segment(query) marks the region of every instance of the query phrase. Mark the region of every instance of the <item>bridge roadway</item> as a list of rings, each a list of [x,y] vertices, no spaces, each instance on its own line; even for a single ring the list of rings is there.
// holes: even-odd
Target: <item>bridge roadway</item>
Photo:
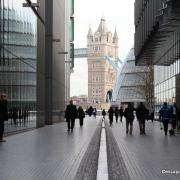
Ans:
[[[95,120],[91,117],[86,117],[84,123],[84,127],[80,128],[78,120],[76,120],[75,128],[72,133],[68,133],[66,123],[64,122],[22,133],[6,137],[7,142],[3,143],[0,143],[0,180],[73,180],[71,179],[79,180],[83,179],[92,180],[96,179],[97,164],[100,140],[101,128],[100,124],[103,117],[98,116]],[[108,168],[109,180],[119,179],[124,180],[180,180],[180,155],[179,157],[180,148],[180,135],[170,136],[169,135],[165,137],[163,131],[160,130],[158,122],[147,122],[146,127],[146,135],[140,137],[137,121],[135,120],[134,125],[133,136],[126,135],[125,130],[125,118],[122,123],[120,122],[116,123],[114,122],[112,127],[110,127],[107,118],[106,122],[107,150]],[[179,174],[163,174],[161,170],[176,170]]]

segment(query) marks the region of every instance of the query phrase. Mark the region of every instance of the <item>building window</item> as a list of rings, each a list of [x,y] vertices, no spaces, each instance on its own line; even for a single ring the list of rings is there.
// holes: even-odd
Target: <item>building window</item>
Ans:
[[[98,51],[99,50],[99,46],[94,46],[94,51]]]
[[[95,38],[95,42],[98,42],[98,38]]]

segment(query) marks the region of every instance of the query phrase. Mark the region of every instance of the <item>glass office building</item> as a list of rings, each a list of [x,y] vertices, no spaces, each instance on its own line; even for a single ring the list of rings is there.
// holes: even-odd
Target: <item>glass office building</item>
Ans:
[[[175,62],[168,66],[155,66],[154,69],[154,74],[155,92],[155,99],[157,111],[158,111],[161,106],[162,106],[163,102],[167,102],[170,106],[171,105],[177,101],[177,96],[180,89],[179,86],[180,85],[178,76],[180,76],[180,61],[179,59],[175,61]]]
[[[0,35],[1,33],[0,40],[0,92],[7,94],[9,110],[11,110],[14,108],[19,109],[18,114],[22,116],[24,109],[31,111],[36,109],[36,65],[37,61],[36,54],[37,49],[36,44],[37,40],[36,35],[36,18],[31,9],[30,8],[26,8],[21,5],[27,1],[23,0],[1,0],[0,3]]]
[[[121,69],[118,73],[118,74],[114,90],[113,91],[113,100],[117,103],[118,101],[118,104],[127,104],[128,102],[132,102],[136,105],[135,106],[140,102],[145,102],[146,100],[146,87],[145,89],[146,83],[146,76],[148,76],[149,72],[149,71],[148,67],[144,66],[140,67],[139,66],[135,66],[135,59],[134,52],[134,48],[132,48],[129,52],[124,62],[121,67]]]

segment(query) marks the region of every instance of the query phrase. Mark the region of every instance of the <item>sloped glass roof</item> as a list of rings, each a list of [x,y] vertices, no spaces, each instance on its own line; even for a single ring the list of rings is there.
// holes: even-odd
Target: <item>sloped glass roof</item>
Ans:
[[[145,101],[145,78],[147,75],[147,74],[149,71],[148,67],[144,66],[135,66],[135,59],[134,52],[134,48],[131,48],[124,62],[121,67],[120,71],[118,73],[116,82],[115,87],[113,91],[113,101],[120,102],[118,103],[129,102],[141,102]]]

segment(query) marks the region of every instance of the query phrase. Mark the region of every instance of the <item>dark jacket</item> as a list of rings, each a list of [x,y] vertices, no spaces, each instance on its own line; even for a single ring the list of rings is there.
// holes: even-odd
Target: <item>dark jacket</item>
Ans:
[[[163,106],[160,110],[159,112],[160,116],[160,117],[162,120],[163,121],[170,121],[168,120],[172,118],[172,113],[171,109],[167,106]]]
[[[76,119],[77,117],[77,110],[75,105],[70,104],[68,105],[67,106],[65,113],[65,118],[68,119]]]
[[[119,111],[120,116],[123,116],[124,114],[123,109],[121,107]]]
[[[82,108],[78,108],[78,117],[79,119],[83,119],[85,117],[85,113],[83,109]]]
[[[143,105],[139,105],[137,109],[136,110],[136,115],[138,120],[145,120],[148,116],[149,112],[147,108],[146,110],[146,107]]]
[[[133,121],[134,119],[134,114],[135,108],[131,107],[127,107],[124,112],[124,115],[127,120]]]
[[[102,113],[103,116],[107,115],[106,114],[105,110],[103,110]]]
[[[111,108],[108,110],[109,116],[109,118],[113,118],[114,111],[113,108]]]
[[[115,116],[118,116],[119,115],[119,111],[117,107],[115,110]]]
[[[7,104],[7,100],[0,100],[0,123],[5,123],[3,122],[8,120],[8,111]]]

